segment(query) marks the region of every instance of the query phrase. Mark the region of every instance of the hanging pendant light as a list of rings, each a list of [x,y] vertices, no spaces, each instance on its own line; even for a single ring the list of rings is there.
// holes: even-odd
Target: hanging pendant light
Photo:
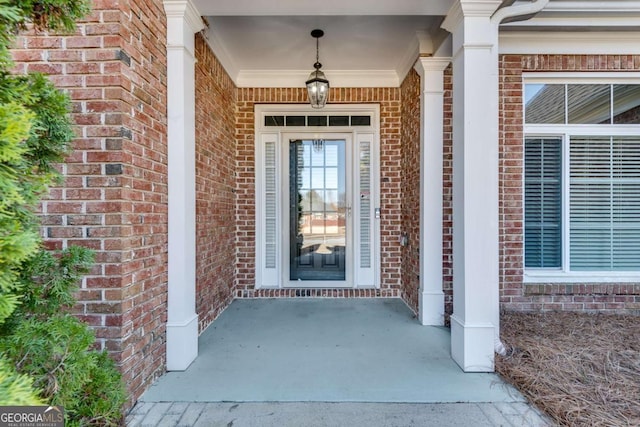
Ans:
[[[314,65],[315,70],[311,72],[309,78],[306,82],[308,93],[309,102],[313,108],[323,108],[328,99],[329,93],[329,83],[324,74],[320,69],[322,65],[319,61],[319,38],[323,36],[324,32],[320,29],[316,29],[311,32],[312,37],[316,38],[316,61]]]

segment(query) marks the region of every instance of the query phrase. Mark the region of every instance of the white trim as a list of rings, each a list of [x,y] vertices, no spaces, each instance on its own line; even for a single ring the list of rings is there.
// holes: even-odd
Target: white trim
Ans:
[[[630,30],[637,29],[637,23],[640,16],[637,11],[614,15],[606,15],[605,13],[577,16],[561,16],[547,15],[534,17],[527,21],[513,22],[503,24],[501,28],[507,28],[510,30],[520,30],[524,29],[537,30],[543,30],[551,28],[561,31],[565,31],[568,29],[577,29],[586,31],[596,29],[599,31],[616,30]]]
[[[421,77],[420,122],[420,272],[419,318],[422,325],[444,325],[444,299],[442,271],[443,248],[442,244],[443,222],[443,125],[444,71],[451,62],[451,58],[428,57],[419,59],[414,67]]]
[[[570,181],[570,136],[616,136],[639,135],[638,125],[630,124],[528,124],[524,123],[523,128],[523,145],[525,139],[541,137],[558,138],[562,140],[562,243],[562,267],[558,269],[525,268],[523,275],[523,283],[627,283],[640,281],[640,272],[592,271],[570,271],[569,243],[570,233],[569,201]],[[640,72],[636,71],[628,72],[624,71],[610,72],[575,72],[523,73],[523,91],[526,84],[534,83],[565,84],[605,84],[609,85],[622,84],[640,84]],[[526,195],[523,187],[523,202]],[[565,95],[565,111],[567,100]]]
[[[332,16],[339,15],[344,16],[393,15],[444,15],[451,4],[451,0],[430,0],[426,1],[406,0],[382,1],[360,0],[326,0],[321,2],[313,1],[289,0],[280,0],[276,3],[262,0],[214,0],[195,0],[206,15],[217,16],[314,16]]]
[[[529,269],[524,271],[523,279],[523,283],[528,284],[553,283],[565,283],[569,284],[576,283],[582,284],[587,283],[635,283],[640,282],[640,273],[636,272],[602,272],[598,271],[590,272],[567,272],[547,270],[539,270]]]
[[[186,370],[198,355],[198,316],[194,314],[193,316],[179,323],[173,323],[167,322],[166,328],[167,340],[167,371],[182,371]]]
[[[463,319],[454,314],[450,316],[451,324],[451,355],[455,362],[461,367],[464,372],[494,372],[495,341],[497,334],[497,327],[490,323],[465,323]]]
[[[196,201],[195,178],[195,82],[194,33],[200,30],[203,24],[199,14],[190,1],[180,0],[165,0],[164,5],[167,15],[167,85],[168,205],[168,243],[167,328],[166,345],[168,370],[185,370],[198,355],[198,316],[196,312],[196,229],[195,207]]]
[[[538,136],[542,137],[571,135],[578,136],[617,136],[636,135],[638,132],[638,125],[630,124],[624,124],[620,125],[616,124],[594,125],[591,124],[557,125],[528,124],[524,126],[524,132],[525,137],[534,137]]]
[[[586,71],[580,72],[526,72],[522,73],[523,85],[531,83],[580,84],[640,84],[640,71],[626,70],[621,70],[617,71],[595,72]]]
[[[634,31],[581,32],[539,31],[501,31],[499,37],[499,54],[569,54],[573,55],[584,54],[612,54],[629,55],[640,54],[640,32]]]
[[[541,11],[544,7],[548,5],[549,0],[534,0],[526,3],[516,3],[516,4],[498,9],[491,18],[494,25],[500,25],[503,20],[510,19],[516,19],[524,17],[524,18],[529,19],[534,14],[536,14]]]
[[[545,12],[593,12],[601,14],[611,12],[640,12],[640,2],[632,0],[612,0],[600,1],[584,0],[580,1],[576,0],[553,0],[545,8]]]
[[[255,152],[256,202],[256,288],[278,288],[291,287],[302,288],[319,286],[337,288],[349,287],[366,288],[378,288],[380,284],[380,228],[378,219],[372,218],[373,246],[372,266],[373,272],[366,277],[360,277],[355,270],[355,260],[349,259],[351,271],[347,270],[347,279],[344,284],[332,286],[330,282],[303,282],[289,283],[288,262],[289,255],[287,229],[284,218],[289,215],[286,211],[288,204],[288,178],[282,174],[286,170],[282,163],[288,154],[288,147],[284,147],[284,141],[292,135],[303,135],[333,137],[353,141],[347,147],[353,154],[347,153],[347,159],[352,156],[351,163],[355,162],[358,157],[355,142],[360,141],[362,136],[371,136],[372,195],[372,208],[380,207],[379,182],[379,145],[380,109],[378,104],[356,104],[350,105],[328,104],[322,110],[314,109],[309,104],[260,104],[255,106],[255,141],[263,141],[265,135],[275,139],[277,150],[276,157],[280,165],[278,169],[281,173],[276,182],[279,204],[279,210],[277,230],[280,237],[277,253],[280,261],[275,272],[266,272],[262,260],[264,256],[264,233],[259,218],[264,218],[265,203],[263,199],[264,188],[263,184],[264,164],[261,144],[256,144]],[[264,117],[273,115],[324,115],[371,115],[371,126],[338,127],[334,126],[313,127],[271,126],[264,126]],[[354,185],[358,184],[354,165],[347,166],[347,172]],[[352,205],[352,215],[351,224],[355,224],[357,216]],[[348,246],[354,247],[354,235],[352,231]],[[347,228],[353,230],[354,225]],[[349,168],[354,168],[350,173]]]
[[[234,58],[228,51],[222,41],[218,37],[217,38],[209,23],[209,28],[203,33],[206,41],[210,49],[215,55],[221,65],[237,86],[237,77],[239,70]],[[209,22],[208,17],[207,22]]]
[[[267,216],[264,212],[266,201],[265,191],[266,173],[264,165],[265,151],[265,144],[270,143],[275,145],[275,161],[276,172],[279,168],[280,157],[278,154],[278,146],[279,134],[276,132],[265,132],[256,136],[255,153],[255,159],[263,159],[262,163],[256,164],[256,180],[255,184],[256,210],[259,205],[262,209],[262,214],[256,216],[256,226],[260,225],[264,229],[266,229]],[[280,258],[280,246],[277,244],[275,253],[276,265],[273,267],[267,267],[265,261],[265,256],[266,238],[265,233],[256,233],[256,240],[255,256],[256,270],[256,277],[255,288],[278,288],[281,267]],[[280,199],[280,175],[276,173],[275,180],[276,200]],[[281,236],[281,226],[280,222],[276,221],[275,228],[275,236]]]
[[[429,37],[428,42],[425,42],[425,36],[424,32],[418,32],[415,37],[408,46],[403,56],[396,67],[396,75],[398,79],[398,84],[396,87],[401,85],[408,73],[422,54],[427,53],[431,54],[434,48],[431,48],[429,52],[423,52],[422,50],[426,44],[432,41]]]
[[[453,37],[453,114],[452,118],[453,140],[453,312],[451,318],[451,349],[453,359],[466,371],[493,371],[494,350],[499,342],[500,311],[499,306],[499,199],[498,76],[498,27],[491,22],[489,16],[466,18],[451,30]],[[468,47],[477,44],[488,45],[482,49]]]
[[[304,88],[309,75],[312,70],[241,70],[235,75],[230,75],[238,87],[243,88],[268,87],[289,88]],[[329,81],[332,88],[345,87],[399,87],[400,83],[400,78],[397,70],[323,70]]]
[[[367,132],[356,132],[354,141],[353,178],[354,188],[353,200],[354,206],[352,210],[356,211],[356,207],[361,199],[356,195],[361,187],[360,178],[357,168],[358,162],[361,155],[360,144],[368,142],[370,153],[370,205],[369,209],[370,227],[370,238],[369,242],[371,255],[370,267],[364,267],[360,265],[361,257],[360,249],[361,237],[359,226],[354,226],[354,268],[354,288],[380,288],[380,219],[375,217],[375,209],[380,206],[380,187],[379,183],[380,171],[380,152],[379,139],[376,135],[376,131]],[[353,224],[360,224],[359,212],[354,218]],[[378,128],[377,124],[373,128]]]

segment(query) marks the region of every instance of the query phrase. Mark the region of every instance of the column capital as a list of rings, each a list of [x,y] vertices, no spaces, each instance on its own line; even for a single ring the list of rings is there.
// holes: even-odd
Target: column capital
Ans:
[[[186,24],[190,31],[194,34],[202,30],[205,26],[200,13],[190,0],[163,0],[163,5],[168,21],[178,18],[183,20]]]
[[[415,64],[414,69],[423,77],[424,73],[429,71],[442,72],[448,67],[451,62],[452,58],[450,57],[432,57],[429,56],[425,57],[419,57]]]
[[[503,2],[502,0],[456,0],[449,10],[441,26],[444,29],[452,33],[457,28],[464,18],[468,18],[472,17],[479,18],[485,18],[490,19]]]

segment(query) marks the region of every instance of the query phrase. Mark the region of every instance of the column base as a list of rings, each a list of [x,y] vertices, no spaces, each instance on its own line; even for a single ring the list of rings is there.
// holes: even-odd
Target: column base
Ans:
[[[198,317],[195,313],[190,319],[180,323],[172,322],[167,322],[167,340],[166,344],[167,358],[167,371],[182,371],[186,370],[198,355]]]
[[[494,367],[495,327],[491,324],[466,324],[453,314],[451,317],[451,351],[452,357],[457,364],[461,367],[464,372],[494,372]]]
[[[419,320],[422,325],[437,326],[444,326],[444,292],[421,292],[419,296]]]

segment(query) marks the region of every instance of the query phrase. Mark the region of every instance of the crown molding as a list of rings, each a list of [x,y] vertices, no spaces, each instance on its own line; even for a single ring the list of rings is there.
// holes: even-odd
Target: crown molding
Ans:
[[[204,38],[210,49],[230,77],[238,76],[239,70],[232,56],[218,37],[216,37],[210,26],[204,34]]]
[[[571,0],[553,0],[545,7],[545,11],[554,12],[595,12],[599,14],[614,12],[640,12],[640,1],[636,0],[617,0],[597,1],[581,0],[583,1]]]
[[[569,54],[573,55],[586,54],[614,54],[635,55],[640,54],[640,33],[624,31],[618,32],[565,32],[555,31],[551,32],[511,31],[502,31],[499,36],[499,53],[504,54]]]
[[[236,86],[241,88],[254,87],[303,88],[311,70],[242,70],[232,77]],[[342,71],[323,70],[330,82],[330,86],[334,88],[341,87],[399,87],[400,83],[398,73],[394,70],[340,70]]]

